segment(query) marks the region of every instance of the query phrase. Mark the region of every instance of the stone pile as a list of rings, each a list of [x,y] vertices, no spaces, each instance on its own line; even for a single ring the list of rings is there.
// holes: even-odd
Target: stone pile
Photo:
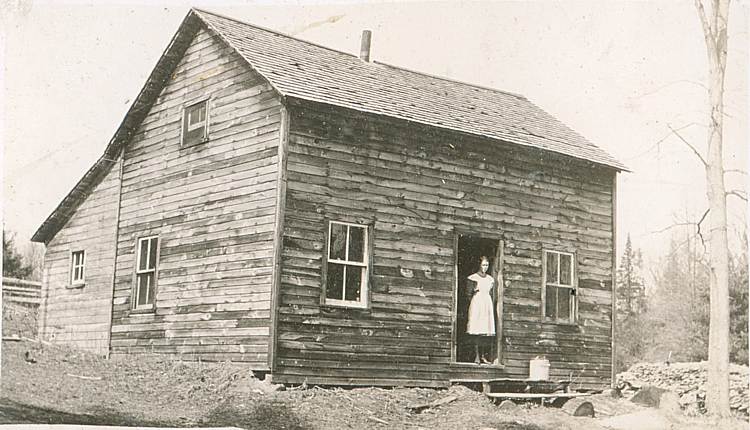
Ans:
[[[678,394],[681,407],[690,415],[694,415],[705,412],[705,387],[707,375],[707,361],[698,363],[673,363],[668,365],[663,363],[640,363],[633,366],[627,371],[617,375],[617,386],[627,395],[628,391],[635,391],[644,386],[649,385],[669,390]],[[730,406],[734,413],[744,416],[748,416],[748,408],[750,400],[750,395],[748,387],[749,381],[748,366],[730,365]]]

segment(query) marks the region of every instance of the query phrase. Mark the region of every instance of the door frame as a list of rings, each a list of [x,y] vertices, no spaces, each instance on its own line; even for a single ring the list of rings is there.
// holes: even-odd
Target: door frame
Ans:
[[[496,361],[492,365],[502,365],[503,361],[503,313],[504,279],[503,275],[504,269],[504,239],[499,233],[489,234],[480,233],[464,228],[456,228],[454,231],[453,246],[453,271],[452,302],[451,317],[452,321],[451,334],[451,364],[466,364],[473,365],[473,363],[462,363],[457,362],[458,297],[459,289],[458,268],[459,258],[459,241],[461,237],[473,237],[481,239],[497,241],[494,259],[495,263],[492,268],[492,275],[495,280],[496,285],[493,293],[493,298],[495,302],[496,337],[495,341]]]

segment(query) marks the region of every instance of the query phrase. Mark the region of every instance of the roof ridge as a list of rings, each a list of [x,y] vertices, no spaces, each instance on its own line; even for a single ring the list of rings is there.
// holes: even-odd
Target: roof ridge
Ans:
[[[242,20],[229,16],[194,7],[193,6],[192,10],[199,13],[203,13],[216,16],[225,19],[285,37],[304,43],[316,46],[320,48],[359,59],[357,55],[326,46],[318,43],[303,39],[272,29]],[[373,60],[371,63],[380,65],[441,80],[456,83],[494,92],[502,93],[526,100],[527,98],[521,94],[509,91],[476,84],[469,82],[416,70],[380,61]]]
[[[212,15],[264,31],[298,41],[304,43],[316,46],[320,48],[359,59],[359,57],[355,54],[343,51],[311,41],[307,40],[276,30],[225,15],[194,7],[190,9],[199,13]]]

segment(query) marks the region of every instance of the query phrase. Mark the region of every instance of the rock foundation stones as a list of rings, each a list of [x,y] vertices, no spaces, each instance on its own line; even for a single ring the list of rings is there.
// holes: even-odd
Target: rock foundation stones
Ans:
[[[627,371],[617,375],[617,386],[627,395],[647,385],[673,391],[679,395],[679,405],[690,415],[705,412],[705,388],[707,373],[707,362],[698,363],[674,363],[670,365],[649,363],[640,363],[633,366]],[[748,392],[748,367],[744,366],[732,365],[730,369],[730,407],[734,412],[744,416],[748,416],[748,407],[750,400],[750,396]]]

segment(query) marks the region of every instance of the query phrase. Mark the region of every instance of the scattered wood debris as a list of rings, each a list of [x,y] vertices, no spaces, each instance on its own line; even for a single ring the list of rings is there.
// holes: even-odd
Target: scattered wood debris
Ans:
[[[627,371],[617,375],[617,385],[626,397],[630,397],[643,388],[649,386],[671,391],[677,394],[679,404],[688,415],[697,415],[705,413],[705,388],[707,376],[707,362],[698,363],[673,363],[669,364],[651,363],[640,363],[633,366]],[[747,417],[750,404],[750,395],[748,385],[749,370],[747,366],[730,365],[730,407],[736,413]]]
[[[428,409],[437,407],[448,404],[456,400],[457,400],[457,396],[450,395],[433,401],[432,402],[415,404],[411,405],[407,405],[407,409],[415,413],[420,413]]]
[[[67,373],[66,375],[70,377],[86,380],[101,380],[104,378],[100,377],[96,377],[79,375]]]

